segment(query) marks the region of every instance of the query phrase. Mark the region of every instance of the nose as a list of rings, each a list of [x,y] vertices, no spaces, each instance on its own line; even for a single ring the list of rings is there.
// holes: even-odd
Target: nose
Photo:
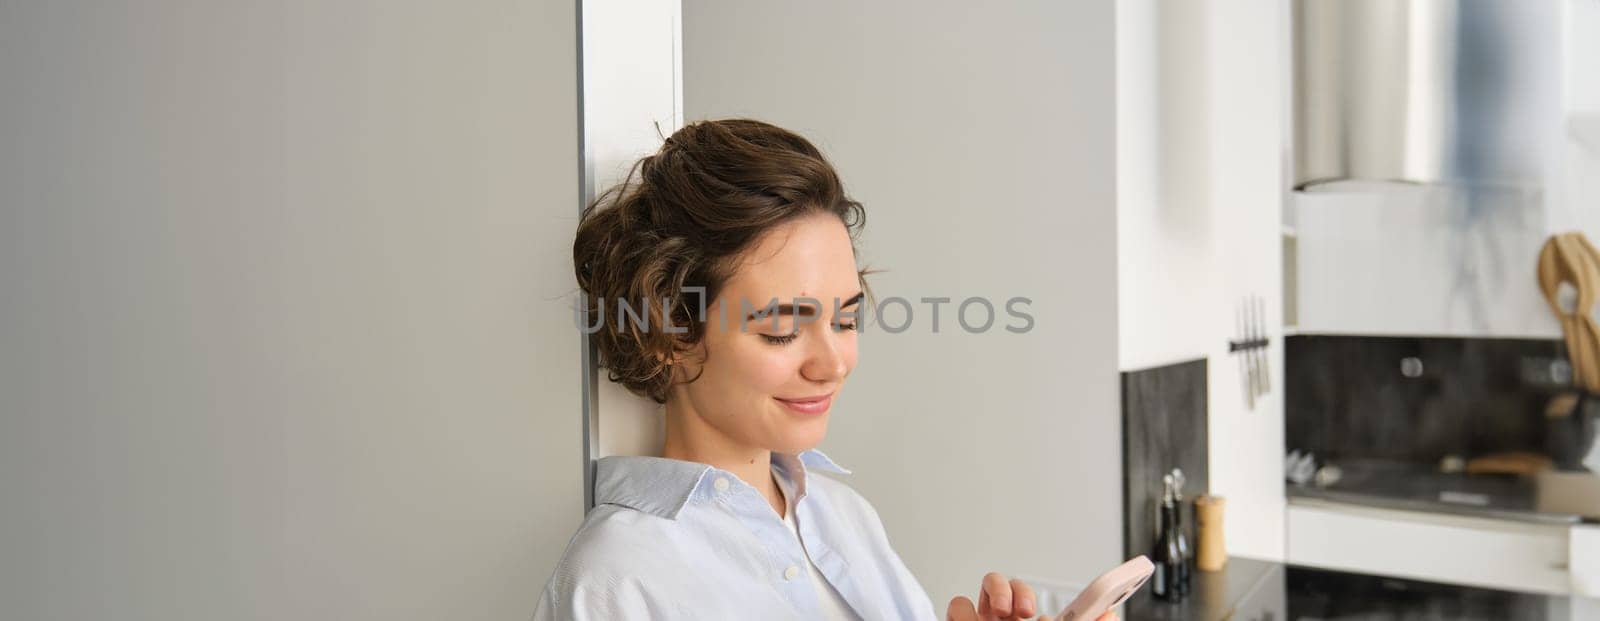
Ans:
[[[849,373],[854,346],[853,342],[844,342],[849,335],[840,334],[829,328],[825,323],[820,326],[824,337],[815,339],[808,339],[812,345],[805,362],[800,369],[802,376],[807,379],[818,383],[842,381]]]

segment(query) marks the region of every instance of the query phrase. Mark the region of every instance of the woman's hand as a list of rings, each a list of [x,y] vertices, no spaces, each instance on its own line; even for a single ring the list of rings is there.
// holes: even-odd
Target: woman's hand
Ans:
[[[1024,581],[1013,579],[1009,580],[1002,574],[992,572],[984,576],[978,603],[976,607],[968,597],[958,596],[952,599],[947,608],[947,621],[1002,621],[1031,619],[1037,612],[1034,591]],[[1109,611],[1097,621],[1117,621],[1118,617],[1114,611]],[[1039,621],[1054,621],[1049,615],[1039,615]]]

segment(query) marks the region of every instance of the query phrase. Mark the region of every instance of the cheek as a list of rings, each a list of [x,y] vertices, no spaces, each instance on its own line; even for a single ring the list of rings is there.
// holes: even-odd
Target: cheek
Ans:
[[[798,376],[802,360],[784,348],[772,347],[762,343],[757,343],[747,351],[741,365],[741,372],[751,391],[765,395],[776,395],[783,392],[786,387],[793,384],[794,378]]]
[[[747,399],[783,394],[799,375],[802,359],[793,348],[777,347],[761,341],[759,337],[747,338],[726,338],[714,353],[711,363],[714,367],[720,384],[731,398],[740,392]]]

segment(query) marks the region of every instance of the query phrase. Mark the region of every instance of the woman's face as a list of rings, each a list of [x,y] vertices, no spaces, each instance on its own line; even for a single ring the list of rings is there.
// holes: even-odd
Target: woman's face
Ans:
[[[697,417],[736,445],[793,454],[817,446],[825,436],[830,408],[857,361],[857,312],[864,305],[852,245],[846,228],[837,216],[820,212],[799,218],[765,233],[742,256],[737,268],[707,310],[705,335],[696,351],[675,363],[679,380],[669,399],[670,406]],[[769,308],[776,311],[763,317],[758,314]],[[698,374],[696,381],[680,383]]]

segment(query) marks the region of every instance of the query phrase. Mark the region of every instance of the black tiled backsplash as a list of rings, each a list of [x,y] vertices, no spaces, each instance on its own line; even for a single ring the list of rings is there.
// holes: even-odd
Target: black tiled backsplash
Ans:
[[[1546,418],[1545,409],[1554,396],[1571,390],[1563,373],[1564,347],[1559,340],[1472,338],[1297,335],[1286,338],[1285,434],[1287,450],[1310,451],[1321,460],[1370,459],[1434,464],[1449,454],[1467,458],[1494,453],[1520,451],[1543,453],[1560,452],[1550,443],[1571,434]]]
[[[1154,542],[1155,510],[1162,492],[1162,476],[1175,468],[1182,468],[1186,479],[1184,487],[1185,505],[1196,496],[1208,492],[1207,360],[1201,359],[1155,368],[1121,373],[1122,390],[1124,483],[1124,555],[1150,554]],[[1184,524],[1192,539],[1193,518],[1186,510]]]

